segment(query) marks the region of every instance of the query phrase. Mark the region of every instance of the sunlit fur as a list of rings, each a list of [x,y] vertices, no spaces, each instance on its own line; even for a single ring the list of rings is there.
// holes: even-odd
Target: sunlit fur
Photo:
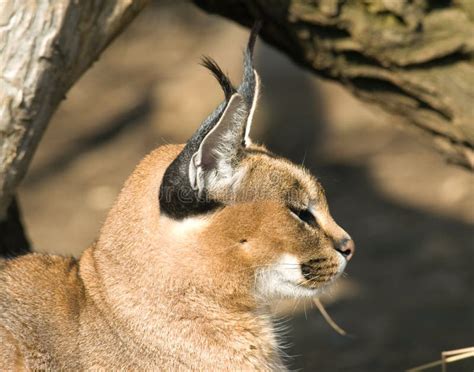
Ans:
[[[237,369],[282,369],[276,334],[266,306],[272,296],[311,296],[342,272],[341,256],[330,243],[329,236],[342,232],[332,225],[322,191],[309,174],[284,160],[275,159],[262,154],[255,154],[248,159],[245,166],[251,169],[241,181],[240,190],[258,183],[258,179],[265,176],[265,171],[287,173],[286,182],[291,183],[297,176],[305,190],[300,193],[311,192],[300,201],[314,200],[315,208],[320,209],[329,222],[330,230],[311,229],[295,218],[285,205],[276,199],[238,202],[206,215],[178,221],[160,215],[155,202],[160,180],[166,167],[180,150],[182,146],[166,146],[158,149],[142,161],[127,182],[101,230],[97,244],[86,250],[79,263],[71,259],[35,254],[4,262],[0,277],[0,370],[26,365],[32,369],[46,366],[54,369],[95,367],[112,368],[211,369],[229,367]],[[324,282],[306,283],[294,265],[316,258],[326,258],[319,270],[326,273]]]
[[[190,161],[192,152],[180,157],[186,149],[184,145],[162,146],[142,160],[125,184],[106,220],[95,243],[85,251],[80,260],[39,254],[32,254],[11,260],[0,261],[0,370],[96,370],[263,370],[284,371],[280,337],[268,310],[272,299],[311,297],[317,295],[341,274],[347,259],[336,249],[338,242],[348,240],[350,236],[331,219],[322,186],[307,170],[248,141],[248,130],[255,107],[245,106],[248,110],[239,131],[233,130],[232,121],[224,123],[233,134],[208,140],[217,150],[225,167],[215,163],[211,171],[175,161]],[[175,177],[190,190],[190,178],[204,171],[199,193],[213,199],[209,206],[200,200],[171,199],[179,208],[162,209],[159,199],[162,183],[176,181],[165,177]],[[240,92],[258,88],[258,77],[251,67],[248,53],[246,75],[256,78],[241,85]],[[226,95],[239,98],[225,77]],[[247,104],[256,105],[258,91],[247,96]],[[315,221],[306,224],[298,214],[302,210]],[[196,142],[186,147],[199,151]],[[231,111],[227,118],[236,119]]]

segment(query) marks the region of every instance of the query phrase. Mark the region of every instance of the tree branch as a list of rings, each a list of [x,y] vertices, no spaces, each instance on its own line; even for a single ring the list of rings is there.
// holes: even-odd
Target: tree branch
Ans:
[[[2,0],[0,8],[0,221],[5,219],[8,206],[16,188],[23,177],[41,137],[52,115],[60,102],[73,84],[99,56],[106,47],[148,2],[148,0],[117,0],[99,1],[87,0],[81,1],[67,0],[31,2],[20,0]]]
[[[410,0],[389,1],[385,0],[351,1],[337,0],[193,0],[197,5],[210,12],[217,13],[250,27],[255,19],[261,19],[265,22],[261,37],[291,57],[294,61],[320,75],[341,82],[362,100],[376,104],[388,112],[404,120],[408,127],[430,140],[448,161],[474,171],[474,59],[474,8],[469,0],[448,1]]]

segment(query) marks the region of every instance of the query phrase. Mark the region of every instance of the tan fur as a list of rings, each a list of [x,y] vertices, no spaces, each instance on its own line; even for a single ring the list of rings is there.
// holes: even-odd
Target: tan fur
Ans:
[[[319,281],[300,283],[310,291],[323,287],[340,274],[340,258],[331,241],[345,234],[330,218],[322,189],[307,172],[282,159],[272,157],[265,149],[251,145],[254,150],[242,163],[246,171],[237,188],[232,204],[204,216],[178,221],[160,215],[158,200],[160,182],[166,168],[181,150],[183,146],[164,146],[154,151],[141,162],[127,181],[108,217],[95,244],[86,250],[80,260],[37,254],[0,262],[0,370],[45,369],[81,370],[90,368],[149,370],[284,370],[279,353],[276,334],[267,310],[268,301],[258,289],[259,278],[265,278],[265,270],[284,254],[290,254],[302,262],[316,260],[314,266],[324,274]],[[283,202],[286,190],[297,188],[296,202],[303,203],[307,197],[316,202],[321,218],[321,228],[310,228],[293,217]],[[245,194],[245,189],[259,192]]]

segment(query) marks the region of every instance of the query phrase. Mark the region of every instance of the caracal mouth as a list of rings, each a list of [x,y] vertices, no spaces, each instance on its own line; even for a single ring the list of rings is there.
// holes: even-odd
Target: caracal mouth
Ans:
[[[304,279],[300,284],[303,286],[308,288],[321,289],[325,288],[334,283],[343,273],[348,262],[342,254],[338,254],[338,263],[326,263],[327,260],[322,258],[311,260],[301,265],[301,269]]]
[[[310,298],[319,296],[322,292],[334,283],[344,271],[346,264],[345,259],[341,254],[337,264],[319,266],[315,266],[313,271],[309,270],[305,271],[304,267],[295,256],[288,254],[284,254],[276,264],[264,269],[257,273],[257,292],[261,297],[268,298]]]

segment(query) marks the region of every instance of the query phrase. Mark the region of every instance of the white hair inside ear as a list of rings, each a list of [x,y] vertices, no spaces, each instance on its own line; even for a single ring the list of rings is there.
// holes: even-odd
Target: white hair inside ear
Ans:
[[[205,137],[201,143],[197,152],[193,154],[189,164],[189,178],[191,186],[202,197],[204,190],[212,191],[216,189],[221,189],[233,182],[236,171],[235,166],[235,160],[242,146],[243,137],[247,131],[244,127],[247,123],[248,112],[242,96],[236,92],[230,99],[228,104],[221,117],[214,127]]]
[[[190,161],[189,168],[189,178],[192,189],[200,191],[199,194],[201,194],[201,190],[203,190],[203,187],[202,180],[200,180],[202,176],[202,168],[198,159],[197,158],[198,152],[197,152],[195,153],[194,153]]]
[[[253,71],[255,78],[255,86],[253,98],[252,103],[249,114],[247,120],[245,130],[244,142],[246,147],[252,143],[252,142],[250,138],[250,132],[253,121],[254,115],[257,105],[259,97],[260,91],[260,78],[256,70],[253,70]]]

